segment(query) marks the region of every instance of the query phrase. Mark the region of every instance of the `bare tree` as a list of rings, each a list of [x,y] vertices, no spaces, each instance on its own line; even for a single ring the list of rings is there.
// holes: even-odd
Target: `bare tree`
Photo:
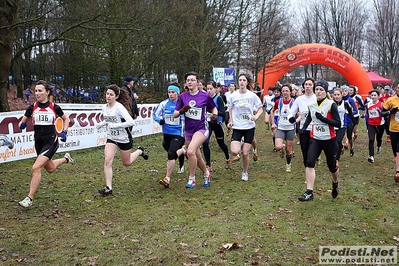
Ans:
[[[369,34],[370,47],[375,51],[374,57],[376,62],[373,66],[374,70],[390,77],[399,78],[398,70],[399,68],[398,64],[399,58],[399,45],[398,47],[399,39],[399,20],[398,16],[399,8],[399,0],[392,0],[380,1],[374,0],[373,3],[374,10],[373,15],[373,22]]]

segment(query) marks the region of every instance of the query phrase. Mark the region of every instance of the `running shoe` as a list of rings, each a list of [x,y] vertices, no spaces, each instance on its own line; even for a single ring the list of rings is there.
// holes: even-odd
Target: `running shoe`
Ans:
[[[141,156],[146,160],[148,160],[149,157],[148,152],[144,147],[140,146],[139,145],[138,150],[141,150],[142,152],[140,156]]]
[[[66,153],[64,156],[64,157],[67,161],[67,163],[74,164],[74,160],[69,153]]]
[[[390,136],[387,136],[386,142],[390,143],[391,141],[391,140]]]
[[[353,157],[354,155],[354,148],[351,148],[350,151],[350,156]]]
[[[184,173],[184,164],[182,167],[178,169],[177,173],[180,174]]]
[[[277,150],[274,146],[273,151],[273,152],[277,152]]]
[[[397,172],[394,176],[394,180],[395,182],[399,182],[399,173]]]
[[[373,163],[374,163],[374,158],[375,157],[371,156],[368,158],[368,162]]]
[[[204,183],[203,185],[205,188],[210,187],[211,181],[211,171],[209,171],[209,168],[206,173],[204,175]]]
[[[98,190],[99,193],[104,196],[112,195],[112,189],[111,189],[107,186],[106,186],[102,189]]]
[[[333,182],[332,187],[332,193],[331,191],[332,195],[332,199],[333,197],[334,199],[338,196],[339,192],[338,187],[338,183],[335,187]]]
[[[299,196],[298,200],[301,201],[311,201],[315,198],[313,198],[313,193],[308,194],[306,191],[305,193],[300,196]]]
[[[381,152],[381,146],[377,147],[377,154],[380,154]]]
[[[292,171],[291,164],[286,164],[286,172],[291,172]]]
[[[4,141],[3,142],[2,146],[6,146],[10,149],[13,149],[14,145],[13,141],[10,139],[4,134],[0,134],[0,141]]]
[[[339,194],[338,187],[333,187],[333,189],[331,191],[331,195],[333,198],[334,200],[337,196],[338,198],[338,192]]]
[[[165,187],[165,188],[169,188],[170,182],[170,180],[166,177],[164,178],[159,180],[159,183]]]
[[[226,170],[231,169],[231,160],[229,159],[228,160],[227,158],[226,163],[225,169],[228,169]]]
[[[23,207],[27,208],[31,206],[32,206],[33,202],[33,200],[31,198],[27,197],[25,199],[19,202],[19,206],[20,205]]]
[[[244,181],[248,181],[248,173],[242,173],[242,175],[241,180]]]
[[[240,155],[238,154],[234,156],[232,160],[232,162],[238,162],[240,159]]]
[[[189,177],[188,183],[184,186],[187,188],[194,188],[196,184],[196,182],[195,177],[191,178]]]
[[[256,161],[258,160],[258,155],[259,154],[255,153],[253,155],[253,160]]]

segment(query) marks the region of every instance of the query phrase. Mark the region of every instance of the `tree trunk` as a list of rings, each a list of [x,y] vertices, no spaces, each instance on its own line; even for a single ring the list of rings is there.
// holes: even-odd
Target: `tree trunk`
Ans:
[[[17,21],[18,9],[19,4],[19,0],[12,1],[0,1],[0,8],[4,12],[0,18],[0,79],[0,112],[4,112],[10,110],[8,102],[7,91],[8,83],[8,79],[11,68],[12,54],[13,42],[15,34],[15,28],[14,26]]]

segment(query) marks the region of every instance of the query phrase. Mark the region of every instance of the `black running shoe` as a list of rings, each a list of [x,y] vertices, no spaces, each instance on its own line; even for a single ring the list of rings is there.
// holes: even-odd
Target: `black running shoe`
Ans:
[[[350,156],[353,157],[354,155],[354,148],[351,148],[350,151]]]
[[[332,191],[332,198],[334,198],[334,199],[338,196],[339,192],[338,186],[334,187],[334,186],[333,184]]]
[[[313,198],[313,193],[309,194],[306,192],[305,193],[301,195],[298,199],[300,201],[311,201],[315,198]]]
[[[142,152],[141,156],[146,160],[148,160],[149,157],[148,152],[144,147],[140,146],[137,148],[142,151]]]
[[[98,190],[99,193],[104,196],[112,195],[112,189],[111,189],[107,186],[106,186],[102,189]]]

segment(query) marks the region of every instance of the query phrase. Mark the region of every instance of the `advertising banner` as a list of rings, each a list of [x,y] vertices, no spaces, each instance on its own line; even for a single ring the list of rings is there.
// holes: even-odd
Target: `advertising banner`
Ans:
[[[97,130],[96,125],[103,120],[101,109],[102,105],[98,104],[58,104],[69,118],[69,126],[66,143],[59,141],[60,146],[57,152],[64,152],[68,151],[95,147],[105,145],[107,137],[105,127]],[[0,114],[0,133],[8,136],[14,143],[13,150],[5,146],[0,147],[0,163],[30,158],[37,156],[34,145],[34,136],[33,125],[31,119],[28,120],[28,124],[26,128],[22,130],[18,127],[19,122],[24,114],[25,110],[23,111],[5,112]],[[132,138],[154,134],[162,132],[161,126],[152,119],[152,111],[156,108],[157,104],[139,104],[139,117],[135,120],[137,125],[132,128]],[[56,129],[59,134],[62,130],[62,121],[59,117],[59,121],[56,121]]]
[[[222,86],[227,86],[232,82],[236,82],[236,76],[235,69],[233,68],[222,68],[214,67],[213,70],[213,78],[215,82],[219,82]]]

